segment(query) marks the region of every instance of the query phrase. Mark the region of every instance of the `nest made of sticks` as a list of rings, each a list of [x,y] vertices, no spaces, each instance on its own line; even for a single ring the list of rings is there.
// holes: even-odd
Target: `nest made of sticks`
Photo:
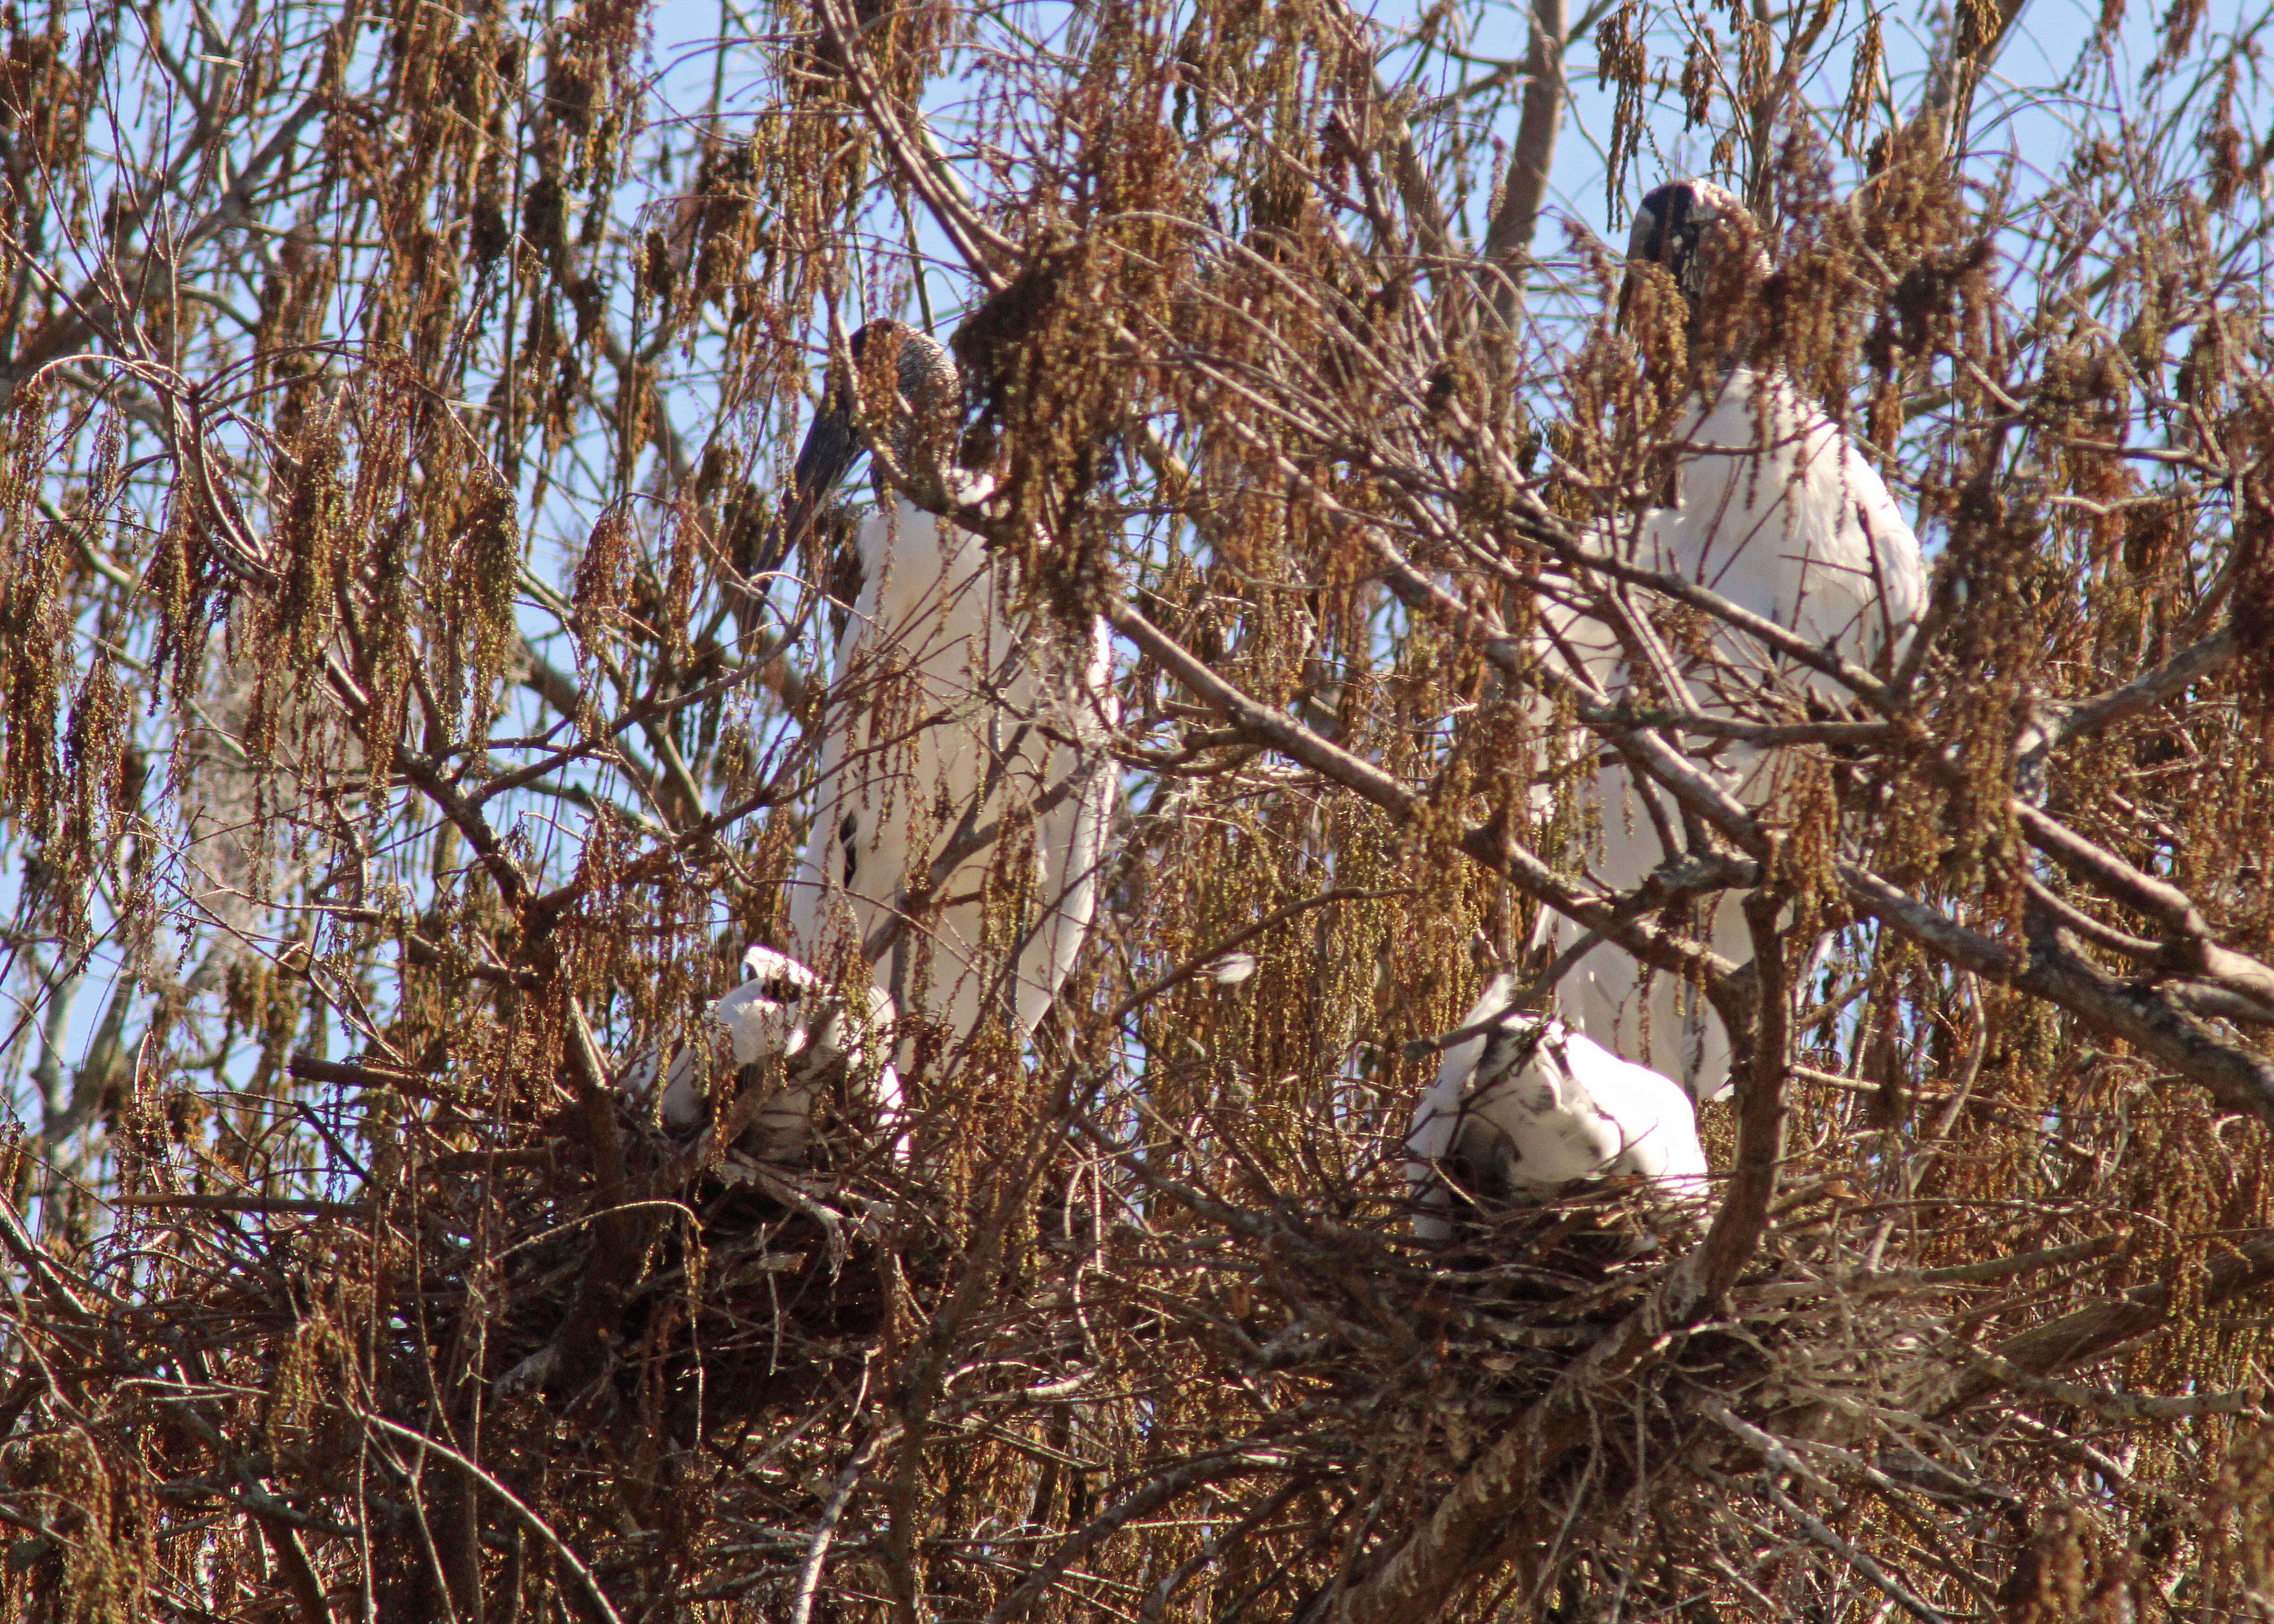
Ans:
[[[923,1427],[937,1585],[983,1612],[1000,1599],[1000,1561],[963,1531],[1013,1507],[1026,1540],[1065,1542],[1102,1585],[1187,1559],[1202,1537],[1167,1492],[1204,1484],[1213,1527],[1249,1529],[1240,1582],[1290,1617],[1373,1561],[1510,1440],[1551,1417],[1584,1440],[1540,1486],[1540,1522],[1510,1535],[1532,1574],[1673,1598],[1757,1568],[1760,1539],[1816,1513],[1789,1462],[1868,1462],[1867,1492],[1840,1515],[1878,1517],[1873,1494],[1937,1518],[1921,1545],[1951,1552],[2037,1537],[2019,1454],[2058,1446],[1936,1413],[1918,1395],[1969,1357],[1946,1333],[1952,1284],[1875,1270],[1867,1232],[1822,1209],[1791,1210],[1728,1297],[1683,1324],[1650,1321],[1698,1238],[1633,1192],[1607,1186],[1466,1220],[1454,1243],[1424,1245],[1363,1182],[1318,1199],[1230,1202],[1171,1183],[1143,1162],[1061,1142],[990,1208],[876,1154],[779,1186],[730,1181],[629,1114],[617,1116],[623,1188],[612,1202],[578,1135],[555,1132],[524,1152],[403,1155],[358,1204],[233,1214],[131,1312],[107,1308],[100,1268],[41,1333],[51,1368],[79,1372],[96,1452],[115,1481],[182,1488],[238,1469],[327,1487],[340,1528],[376,1518],[414,1553],[437,1511],[438,1447],[464,1454],[576,1553],[619,1611],[674,1616],[681,1570],[768,1608],[791,1599],[814,1528],[837,1540],[828,1594],[859,1613],[863,1556],[910,1536],[889,1494],[854,1492],[869,1461]],[[1657,1572],[1633,1574],[1579,1538],[1582,1502],[1654,1520]],[[389,1618],[432,1608],[438,1580],[410,1560],[377,1575]],[[121,1226],[103,1268],[167,1252],[162,1209]],[[1651,1335],[1639,1377],[1597,1380],[1602,1360],[1641,1324]],[[513,1518],[484,1514],[480,1541],[523,1541]],[[59,1453],[32,1470],[82,1471]]]

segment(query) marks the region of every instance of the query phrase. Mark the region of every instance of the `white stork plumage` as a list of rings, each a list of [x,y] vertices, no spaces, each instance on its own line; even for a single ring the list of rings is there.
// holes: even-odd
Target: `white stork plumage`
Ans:
[[[1095,914],[1115,778],[1103,743],[1117,718],[1109,638],[1102,620],[1072,635],[1016,603],[1017,583],[974,533],[939,519],[897,492],[858,526],[859,588],[834,651],[831,710],[821,747],[813,831],[788,901],[793,945],[808,964],[832,964],[864,949],[913,895],[929,897],[874,970],[903,1013],[930,1020],[951,1048],[1000,1014],[1023,1040],[1039,1023],[1076,959]],[[952,502],[983,502],[992,476],[949,465],[961,393],[957,371],[943,345],[899,323],[879,320],[851,335],[851,362],[891,404],[870,408],[870,431],[902,469],[937,472]],[[786,535],[792,541],[862,453],[852,380],[835,379],[800,453]]]
[[[1413,1114],[1404,1147],[1415,1234],[1425,1240],[1449,1237],[1456,1193],[1480,1199],[1540,1200],[1576,1182],[1608,1176],[1635,1176],[1664,1200],[1700,1207],[1707,1197],[1708,1166],[1698,1137],[1693,1103],[1682,1086],[1665,1076],[1623,1060],[1557,1018],[1513,1009],[1514,979],[1504,973],[1493,978],[1462,1024],[1467,1035],[1448,1048],[1438,1078]]]
[[[730,1180],[756,1168],[777,1169],[801,1168],[811,1159],[813,1118],[825,1092],[835,1093],[841,1116],[865,1130],[873,1124],[890,1134],[898,1122],[901,1101],[897,1075],[885,1056],[893,1012],[889,998],[876,989],[862,989],[856,1007],[809,968],[766,946],[753,945],[744,953],[742,981],[711,1006],[710,1018],[695,1034],[667,1049],[647,1050],[629,1068],[622,1083],[626,1095],[643,1101],[661,1086],[656,1104],[661,1126],[674,1139],[686,1143],[716,1122],[727,1153],[721,1170]]]
[[[1605,552],[1653,571],[1678,575],[1861,665],[1899,656],[1924,605],[1926,574],[1917,538],[1849,435],[1781,374],[1748,365],[1736,356],[1684,408],[1673,432],[1675,505],[1618,517],[1597,527],[1591,539]],[[1598,1044],[1672,1071],[1700,1101],[1718,1098],[1728,1086],[1728,1043],[1717,1019],[1669,974],[1647,975],[1627,952],[1605,944],[1585,955],[1558,991],[1561,1005]],[[1706,295],[1715,250],[1751,254],[1743,203],[1722,186],[1693,177],[1664,184],[1644,199],[1629,239],[1629,264],[1664,268],[1693,309]],[[1680,673],[1700,710],[1761,723],[1804,719],[1810,707],[1839,706],[1848,697],[1836,680],[1773,654],[1752,638],[1717,624],[1710,658],[1688,657]],[[1683,819],[1668,795],[1636,779],[1623,759],[1607,752],[1591,792],[1600,817],[1600,854],[1589,866],[1601,882],[1625,891],[1643,883],[1669,855],[1644,794],[1656,794],[1666,827],[1680,831]],[[1625,651],[1609,627],[1579,609],[1560,605],[1541,615],[1552,641],[1614,700],[1630,687]],[[1698,753],[1740,802],[1764,805],[1773,790],[1779,760],[1769,748],[1709,741]],[[1716,951],[1742,964],[1753,955],[1736,898],[1722,892],[1703,934]],[[1543,920],[1543,930],[1568,944],[1580,934],[1569,921]]]

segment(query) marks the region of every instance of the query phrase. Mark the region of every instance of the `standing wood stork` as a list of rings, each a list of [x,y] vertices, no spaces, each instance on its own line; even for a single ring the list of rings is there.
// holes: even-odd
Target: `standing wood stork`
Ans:
[[[867,989],[855,1009],[814,971],[772,949],[754,944],[744,953],[742,981],[714,1004],[704,1028],[670,1049],[650,1049],[629,1067],[622,1085],[629,1097],[644,1101],[661,1084],[657,1107],[663,1129],[684,1144],[714,1124],[727,1153],[721,1170],[728,1181],[805,1165],[812,1160],[814,1116],[825,1093],[833,1094],[842,1117],[864,1128],[874,1123],[892,1132],[900,1114],[901,1090],[885,1051],[893,1014],[890,999],[879,989]]]
[[[1918,538],[1849,435],[1777,372],[1758,369],[1730,356],[1685,406],[1672,432],[1674,505],[1620,516],[1595,529],[1593,545],[1646,569],[1681,575],[1862,665],[1899,656],[1924,605],[1927,581]],[[1666,973],[1648,974],[1622,950],[1604,944],[1582,958],[1558,996],[1595,1042],[1673,1072],[1699,1101],[1718,1098],[1728,1086],[1729,1045],[1717,1019]],[[1718,255],[1741,252],[1766,274],[1743,203],[1723,186],[1694,177],[1665,184],[1643,199],[1627,247],[1630,270],[1654,265],[1669,274],[1695,316]],[[1747,635],[1717,623],[1707,652],[1689,651],[1678,673],[1699,710],[1736,719],[1795,721],[1848,698],[1837,680],[1779,657]],[[1592,789],[1602,839],[1595,876],[1623,891],[1641,884],[1669,855],[1662,831],[1681,831],[1684,819],[1668,794],[1632,775],[1623,757],[1607,754]],[[1541,614],[1557,658],[1573,659],[1614,699],[1631,686],[1625,650],[1608,626],[1582,609],[1557,606]],[[1767,802],[1780,764],[1774,751],[1740,743],[1723,745],[1706,759],[1737,799],[1751,807]],[[1742,964],[1752,957],[1750,937],[1735,897],[1721,894],[1704,933],[1715,951]],[[1580,933],[1569,921],[1543,920],[1541,931],[1570,943]]]
[[[788,900],[793,944],[808,964],[841,963],[847,951],[865,954],[890,920],[906,924],[875,971],[906,1017],[919,1016],[951,1047],[1000,1017],[1023,1039],[1036,1027],[1073,966],[1094,919],[1115,778],[1103,741],[1117,720],[1109,636],[1102,620],[1071,633],[1019,605],[1016,582],[975,534],[938,518],[896,492],[858,526],[859,584],[834,652],[832,713],[825,718],[812,836]],[[958,372],[942,344],[895,321],[877,320],[851,335],[852,378],[834,378],[796,462],[785,536],[793,542],[865,449],[855,412],[907,478],[936,479],[952,503],[983,502],[993,489],[992,475],[952,465],[961,394]]]
[[[1416,1108],[1404,1144],[1415,1231],[1424,1240],[1449,1237],[1456,1193],[1473,1199],[1541,1199],[1578,1180],[1620,1175],[1638,1177],[1662,1199],[1701,1205],[1707,1196],[1708,1166],[1697,1133],[1693,1102],[1679,1084],[1653,1071],[1625,1061],[1558,1019],[1514,1009],[1515,980],[1503,973],[1490,981],[1460,1028],[1469,1034],[1447,1049],[1437,1080]]]

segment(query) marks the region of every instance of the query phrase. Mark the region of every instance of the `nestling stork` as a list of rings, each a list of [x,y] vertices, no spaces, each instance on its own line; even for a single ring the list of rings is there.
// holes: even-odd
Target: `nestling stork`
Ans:
[[[1849,435],[1779,372],[1756,369],[1743,353],[1727,356],[1682,412],[1672,436],[1675,505],[1618,517],[1595,529],[1593,545],[1641,568],[1688,579],[1864,666],[1900,656],[1924,605],[1927,579],[1917,538]],[[1605,944],[1585,956],[1563,985],[1562,1003],[1595,1042],[1672,1071],[1699,1101],[1718,1098],[1728,1086],[1728,1042],[1717,1020],[1664,972],[1648,976],[1625,951]],[[1663,184],[1643,199],[1627,245],[1630,271],[1654,265],[1670,274],[1695,318],[1711,284],[1726,291],[1729,254],[1743,254],[1742,274],[1766,274],[1743,202],[1719,184],[1692,177]],[[1734,719],[1791,722],[1849,698],[1837,680],[1779,657],[1752,638],[1716,621],[1708,653],[1689,652],[1677,673],[1698,710]],[[1681,831],[1683,816],[1661,788],[1637,780],[1623,757],[1608,754],[1593,786],[1602,837],[1597,878],[1624,891],[1641,884],[1670,854],[1660,830]],[[1633,687],[1625,649],[1608,625],[1580,609],[1559,606],[1541,614],[1551,643],[1615,699]],[[1741,742],[1723,744],[1706,763],[1742,803],[1762,806],[1773,792],[1778,761],[1773,750]],[[1709,944],[1740,964],[1753,957],[1737,901],[1726,892],[1710,905]],[[1576,940],[1577,926],[1543,920],[1543,933]]]
[[[1579,1180],[1621,1175],[1638,1177],[1664,1199],[1701,1205],[1707,1196],[1707,1163],[1698,1140],[1691,1100],[1678,1084],[1655,1071],[1628,1063],[1557,1019],[1513,1008],[1516,981],[1504,973],[1490,981],[1461,1026],[1471,1034],[1447,1049],[1438,1078],[1413,1114],[1405,1143],[1415,1235],[1427,1240],[1448,1237],[1456,1192],[1473,1199],[1540,1200]]]
[[[1109,635],[1099,620],[1072,634],[1019,608],[1015,583],[975,534],[937,518],[897,491],[857,529],[859,588],[834,651],[832,699],[844,709],[825,718],[812,835],[788,903],[794,948],[809,964],[840,963],[847,951],[864,953],[890,919],[907,922],[876,972],[901,1010],[933,1023],[952,1048],[999,1016],[1022,1038],[1036,1027],[1076,959],[1095,914],[1115,776],[1103,743],[1117,719]],[[851,335],[854,378],[834,377],[796,462],[785,538],[793,542],[864,450],[861,417],[906,480],[936,480],[952,504],[984,501],[993,476],[953,465],[961,393],[957,369],[942,344],[895,321],[877,320]]]
[[[687,1142],[715,1121],[727,1153],[722,1170],[729,1181],[757,1168],[798,1169],[811,1160],[814,1115],[825,1091],[836,1093],[841,1116],[862,1127],[878,1124],[890,1133],[900,1116],[901,1099],[898,1079],[885,1054],[893,1011],[889,998],[874,988],[863,989],[855,1009],[811,969],[773,950],[753,944],[743,957],[744,981],[712,1005],[706,1027],[668,1050],[650,1050],[630,1067],[622,1084],[628,1097],[644,1101],[661,1083],[657,1106],[662,1127],[674,1139]]]

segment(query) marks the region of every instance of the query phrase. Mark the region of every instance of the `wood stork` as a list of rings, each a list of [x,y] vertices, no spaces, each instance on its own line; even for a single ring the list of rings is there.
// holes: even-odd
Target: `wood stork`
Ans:
[[[1094,918],[1116,778],[1103,742],[1118,718],[1107,630],[1100,620],[1073,632],[1023,610],[1007,566],[990,556],[981,538],[895,493],[860,523],[855,544],[860,581],[834,652],[831,714],[825,717],[812,835],[788,900],[793,945],[808,964],[829,964],[864,951],[891,919],[906,922],[877,972],[903,1014],[922,1017],[950,1047],[972,1036],[985,1019],[1007,1018],[1020,1039],[1035,1030],[1072,967]],[[870,429],[906,477],[937,480],[953,503],[983,502],[993,489],[991,475],[956,466],[945,453],[956,432],[961,394],[958,372],[942,344],[895,321],[877,320],[851,335],[854,378],[835,377],[799,455],[785,536],[793,542],[863,452],[855,401],[867,400]]]
[[[1595,527],[1592,545],[1646,569],[1681,575],[1862,665],[1900,655],[1925,602],[1926,575],[1918,538],[1850,436],[1781,374],[1747,365],[1743,354],[1728,357],[1680,414],[1672,435],[1674,505],[1620,516]],[[1582,958],[1558,996],[1595,1042],[1673,1072],[1700,1101],[1718,1098],[1728,1086],[1729,1045],[1717,1019],[1670,975],[1647,973],[1622,950],[1604,944]],[[1627,245],[1630,267],[1658,266],[1669,274],[1695,316],[1720,254],[1742,252],[1766,274],[1743,203],[1727,189],[1700,178],[1668,182],[1644,199]],[[1837,680],[1779,657],[1747,635],[1721,626],[1710,638],[1710,653],[1690,652],[1678,673],[1700,710],[1737,719],[1789,722],[1847,699]],[[1681,831],[1682,814],[1660,788],[1638,780],[1622,757],[1607,754],[1591,790],[1602,843],[1592,871],[1623,891],[1641,884],[1669,855],[1661,830]],[[1582,609],[1558,605],[1541,615],[1556,658],[1573,659],[1614,698],[1631,686],[1626,651],[1608,625]],[[1758,807],[1774,792],[1780,763],[1775,751],[1736,742],[1713,750],[1707,762],[1742,803]],[[1717,951],[1743,964],[1753,954],[1736,898],[1721,894],[1702,933]],[[1542,934],[1569,944],[1580,933],[1569,921],[1542,920]]]
[[[644,1101],[661,1085],[657,1107],[661,1125],[673,1138],[687,1143],[716,1121],[727,1153],[721,1170],[730,1182],[759,1171],[802,1167],[812,1159],[813,1117],[825,1093],[832,1093],[846,1120],[893,1130],[902,1102],[897,1076],[885,1055],[893,1008],[881,989],[865,989],[855,1009],[813,970],[772,949],[753,944],[743,957],[744,981],[712,1004],[706,1026],[669,1049],[650,1049],[630,1066],[622,1084],[627,1096]]]
[[[1505,973],[1491,980],[1461,1026],[1467,1034],[1447,1049],[1438,1078],[1413,1114],[1404,1145],[1415,1233],[1424,1240],[1449,1237],[1456,1192],[1482,1199],[1540,1200],[1577,1181],[1608,1176],[1637,1176],[1663,1199],[1697,1206],[1706,1199],[1708,1166],[1698,1137],[1693,1103],[1682,1086],[1658,1072],[1627,1062],[1559,1019],[1513,1008],[1516,981]]]

